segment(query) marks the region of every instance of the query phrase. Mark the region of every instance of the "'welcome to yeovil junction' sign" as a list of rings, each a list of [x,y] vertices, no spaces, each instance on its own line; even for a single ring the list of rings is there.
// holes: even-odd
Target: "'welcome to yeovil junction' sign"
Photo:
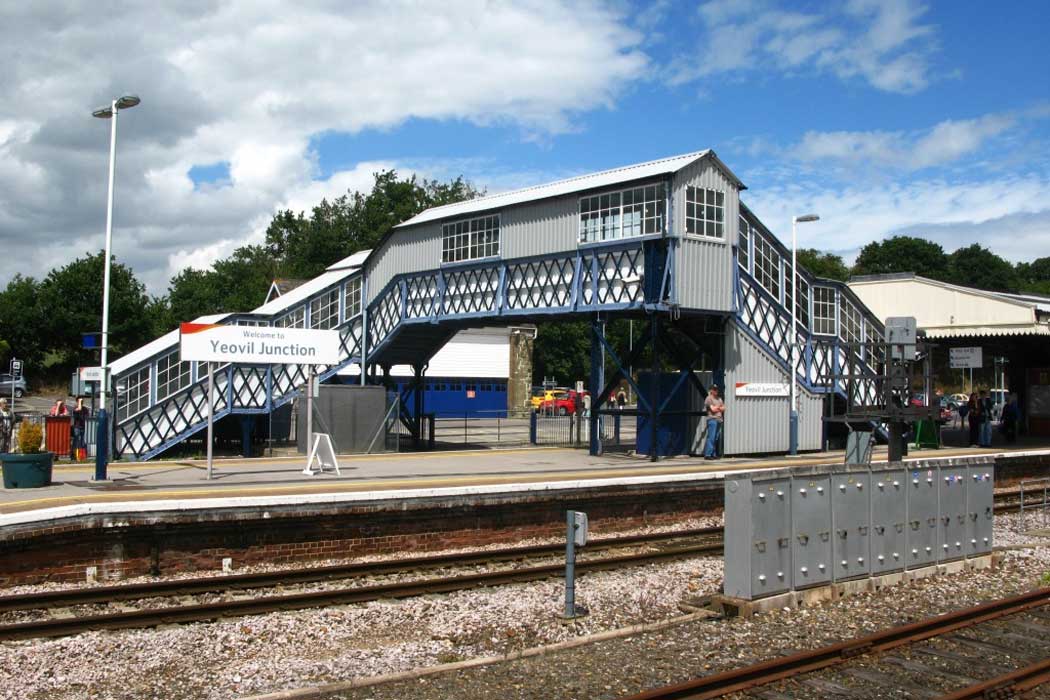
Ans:
[[[180,327],[180,361],[234,362],[266,364],[338,364],[342,359],[339,331],[323,330],[184,323]]]

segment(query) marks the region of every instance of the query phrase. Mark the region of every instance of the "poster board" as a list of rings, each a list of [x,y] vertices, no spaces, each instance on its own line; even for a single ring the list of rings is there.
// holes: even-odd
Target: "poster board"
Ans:
[[[314,441],[309,456],[308,463],[303,471],[304,475],[314,475],[323,473],[327,470],[332,471],[341,476],[341,472],[330,435],[323,433],[314,433]],[[313,467],[316,461],[317,467],[316,472]]]

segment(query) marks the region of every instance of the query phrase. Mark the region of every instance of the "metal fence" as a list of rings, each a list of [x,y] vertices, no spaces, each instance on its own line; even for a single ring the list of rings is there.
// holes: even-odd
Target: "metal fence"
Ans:
[[[1047,496],[1050,492],[1050,478],[1043,478],[1023,480],[1019,483],[1020,508],[1020,515],[1022,528],[1027,528],[1026,511],[1030,513],[1034,511],[1040,514],[1042,524],[1046,527],[1048,518],[1047,512],[1050,507],[1050,501]]]

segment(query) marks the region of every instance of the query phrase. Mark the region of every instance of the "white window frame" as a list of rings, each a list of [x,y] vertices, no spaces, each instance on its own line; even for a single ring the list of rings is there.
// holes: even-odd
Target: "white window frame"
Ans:
[[[782,273],[783,263],[782,256],[776,247],[754,228],[752,228],[752,236],[753,244],[752,251],[754,256],[753,275],[757,282],[772,296],[779,302],[783,304],[783,282]],[[767,269],[772,267],[775,259],[776,269]],[[769,285],[775,285],[776,289],[771,289]],[[765,281],[768,275],[769,283]]]
[[[795,270],[795,285],[792,291],[795,296],[796,310],[796,314],[797,318],[803,327],[808,328],[810,327],[811,312],[810,301],[812,293],[812,287],[808,281]],[[785,264],[785,269],[789,268],[791,264]]]
[[[120,420],[126,420],[148,409],[150,405],[152,380],[152,363],[128,374],[124,379],[125,389],[119,405]]]
[[[332,329],[339,325],[339,313],[340,291],[337,287],[310,299],[310,328],[324,330]]]
[[[305,305],[299,305],[285,313],[274,321],[273,326],[276,328],[306,328]]]
[[[834,287],[813,285],[811,289],[812,299],[812,333],[819,335],[834,336],[838,335],[838,315],[836,299],[837,291]],[[830,300],[818,299],[818,292],[821,296],[825,291],[830,294]],[[826,310],[830,312],[830,316],[819,313]],[[830,322],[830,330],[823,330],[825,327]]]
[[[751,251],[751,230],[749,224],[743,216],[738,216],[737,257],[738,263],[743,270],[750,273],[752,256]]]
[[[176,393],[191,383],[191,375],[192,363],[179,361],[179,351],[175,350],[159,358],[156,363],[157,370],[156,379],[156,402],[161,401]]]
[[[685,189],[685,204],[684,219],[686,235],[725,242],[725,203],[726,195],[724,191],[700,187],[688,184]],[[700,202],[696,199],[702,192],[704,201]]]
[[[458,220],[442,224],[442,264],[446,265],[500,257],[501,214],[490,214],[488,215]]]
[[[863,318],[861,312],[851,303],[846,299],[841,299],[839,305],[839,338],[846,343],[857,343],[862,342],[863,337]],[[852,327],[850,322],[856,321],[855,334],[851,334]]]
[[[578,244],[588,244],[663,234],[666,230],[667,200],[667,186],[664,181],[618,190],[592,194],[577,198]]]
[[[344,321],[349,319],[361,313],[362,295],[362,288],[361,277],[359,276],[347,281],[345,285],[344,298]]]

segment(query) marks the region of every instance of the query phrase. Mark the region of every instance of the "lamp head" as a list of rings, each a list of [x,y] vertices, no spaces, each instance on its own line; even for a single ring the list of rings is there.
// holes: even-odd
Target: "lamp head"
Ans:
[[[123,95],[115,100],[111,105],[102,107],[94,111],[91,115],[97,118],[108,119],[113,117],[115,107],[117,111],[128,109],[138,105],[141,101],[139,97],[135,95]]]
[[[794,217],[794,221],[798,223],[818,221],[820,219],[819,215],[813,214],[808,214]]]

